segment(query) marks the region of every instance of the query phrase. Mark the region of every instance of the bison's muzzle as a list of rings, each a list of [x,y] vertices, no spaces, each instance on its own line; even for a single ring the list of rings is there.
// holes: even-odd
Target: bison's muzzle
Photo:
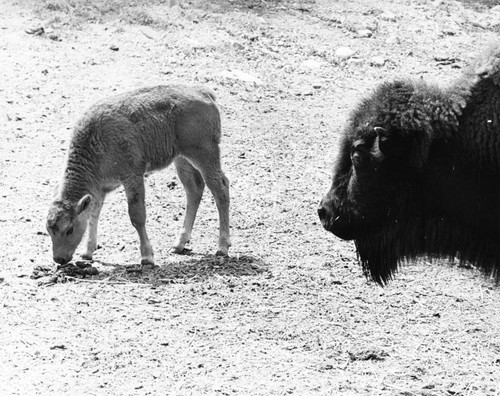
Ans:
[[[352,223],[342,216],[327,194],[321,201],[317,211],[322,225],[327,231],[331,232],[338,237],[345,240],[351,240],[355,238],[356,234],[355,228]]]

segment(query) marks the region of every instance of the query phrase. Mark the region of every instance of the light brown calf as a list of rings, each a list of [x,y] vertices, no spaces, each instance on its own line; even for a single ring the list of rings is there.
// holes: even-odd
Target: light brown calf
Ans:
[[[130,219],[140,237],[141,264],[154,264],[153,252],[145,227],[146,223],[144,173],[164,168],[174,162],[179,177],[186,191],[187,203],[183,226],[171,251],[183,254],[185,245],[190,239],[197,210],[206,184],[213,194],[219,211],[220,229],[218,255],[227,255],[230,246],[229,223],[229,182],[221,169],[219,144],[221,135],[220,117],[214,94],[207,89],[176,85],[140,89],[108,98],[93,105],[76,124],[70,145],[66,168],[56,199],[52,202],[47,219],[47,229],[52,239],[54,261],[61,264],[69,262],[82,239],[88,224],[89,228],[87,246],[82,258],[91,259],[97,245],[97,228],[99,216],[106,194],[123,184],[126,193]]]

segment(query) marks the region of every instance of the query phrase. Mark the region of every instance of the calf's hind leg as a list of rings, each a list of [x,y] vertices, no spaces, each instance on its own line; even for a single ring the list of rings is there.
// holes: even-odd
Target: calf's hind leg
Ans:
[[[135,227],[139,235],[140,241],[141,265],[154,265],[153,251],[147,234],[145,225],[146,223],[145,198],[144,176],[133,176],[123,181],[124,188],[127,198],[129,216],[133,226]]]
[[[229,225],[229,207],[230,203],[229,182],[221,169],[220,160],[220,151],[218,145],[209,145],[190,153],[188,157],[189,161],[195,166],[202,175],[205,182],[212,193],[216,202],[219,214],[219,241],[217,255],[227,256],[230,245],[231,247]]]
[[[177,157],[174,163],[179,177],[184,187],[186,194],[186,211],[184,216],[183,225],[180,231],[175,245],[172,247],[171,252],[181,254],[185,252],[185,244],[190,241],[193,226],[198,208],[203,194],[205,184],[202,176],[199,171],[195,168],[184,157]]]

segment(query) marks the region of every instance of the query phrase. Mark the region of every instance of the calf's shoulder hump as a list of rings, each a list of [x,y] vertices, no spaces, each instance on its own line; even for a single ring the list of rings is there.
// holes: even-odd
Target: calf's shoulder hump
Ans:
[[[111,96],[100,100],[89,107],[84,116],[88,120],[96,120],[110,113],[112,114],[131,111],[135,109],[148,110],[164,110],[164,108],[172,108],[176,107],[178,109],[191,108],[193,104],[200,103],[216,106],[216,95],[212,90],[206,87],[199,87],[187,85],[175,84],[177,85],[161,85],[141,88]],[[162,108],[161,104],[165,104]]]
[[[181,106],[185,104],[200,102],[204,102],[208,104],[215,104],[216,96],[214,92],[210,89],[205,87],[199,87],[187,85],[175,84],[177,85],[163,85],[141,88],[110,97],[103,102],[118,105],[126,105],[135,106],[139,105],[145,107],[161,102],[168,102],[176,106]]]

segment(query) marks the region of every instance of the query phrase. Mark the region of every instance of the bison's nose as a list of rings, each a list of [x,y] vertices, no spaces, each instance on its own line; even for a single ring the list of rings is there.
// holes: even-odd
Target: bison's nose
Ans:
[[[58,264],[64,265],[65,264],[69,262],[70,260],[67,259],[63,257],[54,257],[53,260]]]
[[[324,206],[320,206],[318,209],[318,215],[320,219],[321,220],[323,221],[327,216],[328,212],[327,210]]]
[[[331,218],[332,214],[331,202],[328,201],[325,196],[325,198],[323,198],[319,205],[317,212],[319,217],[323,224],[325,220]]]

